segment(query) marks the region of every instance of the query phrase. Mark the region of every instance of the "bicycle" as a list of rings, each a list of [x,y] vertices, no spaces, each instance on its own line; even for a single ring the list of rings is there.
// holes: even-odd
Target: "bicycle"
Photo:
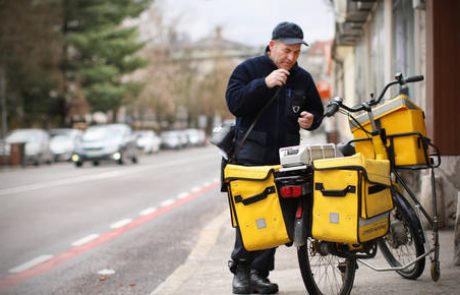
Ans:
[[[295,222],[294,237],[298,250],[298,261],[305,287],[312,294],[349,294],[353,286],[354,276],[358,262],[376,271],[395,271],[405,279],[416,279],[423,273],[425,265],[425,257],[431,254],[431,276],[435,282],[440,278],[438,220],[436,204],[436,194],[434,180],[434,169],[440,165],[439,151],[424,134],[417,132],[409,132],[386,135],[385,129],[376,122],[373,107],[380,103],[388,89],[394,85],[400,85],[400,95],[406,94],[406,84],[423,80],[423,76],[417,76],[405,78],[399,73],[395,80],[386,85],[377,99],[372,99],[352,108],[344,105],[342,99],[336,97],[328,106],[325,115],[329,117],[340,111],[350,116],[351,127],[363,132],[357,135],[354,131],[355,138],[341,147],[344,156],[351,156],[354,152],[353,144],[365,144],[360,147],[361,151],[369,154],[369,148],[373,149],[375,158],[389,159],[390,169],[393,180],[391,186],[394,208],[390,213],[390,224],[388,233],[382,237],[363,243],[357,246],[313,239],[308,231],[312,224],[300,224],[305,222],[298,215]],[[431,217],[420,203],[400,172],[404,169],[414,170],[425,169],[431,169],[431,177],[433,216]],[[300,167],[293,167],[280,170],[276,179],[282,196],[284,187],[292,189],[299,185],[303,186],[304,196],[311,195],[313,189],[311,176],[314,172],[310,164]],[[400,165],[395,157],[398,151],[395,147],[395,141],[404,137],[414,137],[421,146],[422,153],[414,165]],[[424,232],[417,211],[422,213],[432,228],[432,245],[426,252],[424,247],[425,241]],[[378,247],[389,264],[389,268],[378,268],[369,264],[365,260],[375,257]],[[304,198],[303,208],[311,208],[311,198]],[[365,111],[361,121],[350,114],[363,111]],[[369,131],[363,127],[363,120],[373,128]],[[435,154],[428,154],[429,147],[435,150]],[[307,215],[303,214],[302,218],[311,218],[311,212]],[[368,137],[361,137],[364,133]],[[285,154],[289,153],[290,147]]]
[[[433,280],[438,280],[440,275],[438,229],[434,169],[440,165],[439,151],[418,128],[410,132],[394,132],[384,119],[386,114],[378,118],[375,114],[385,103],[379,106],[387,90],[394,85],[400,85],[401,94],[406,93],[406,84],[423,80],[423,76],[404,78],[400,73],[395,80],[386,85],[379,96],[352,108],[344,105],[342,99],[336,98],[328,105],[325,116],[331,117],[339,111],[349,115],[354,139],[340,148],[345,157],[335,158],[335,145],[287,147],[280,149],[281,166],[247,167],[229,164],[225,169],[225,182],[228,187],[228,195],[233,227],[240,227],[244,247],[251,251],[285,244],[297,247],[298,264],[304,284],[310,294],[349,294],[353,286],[355,273],[359,263],[378,271],[395,271],[405,279],[417,279],[425,268],[425,258],[430,254],[432,263],[431,272]],[[423,208],[401,174],[400,169],[431,169],[433,208],[433,218]],[[351,218],[339,208],[325,213],[320,211],[336,202],[342,204],[350,196],[356,199],[351,211],[357,211]],[[425,251],[425,236],[417,211],[424,215],[432,227],[433,235],[432,248]],[[375,257],[378,247],[391,266],[381,270],[364,261]],[[333,228],[351,220],[356,228],[347,231],[341,226],[338,231]],[[407,141],[418,149],[415,156],[401,147],[407,145]],[[327,202],[321,209],[321,202],[317,195],[323,197]],[[372,205],[366,194],[379,201]],[[328,188],[334,181],[339,182],[339,187]],[[337,175],[346,179],[357,183],[342,182]],[[428,154],[429,147],[436,151],[432,154]],[[400,120],[398,115],[390,123]],[[365,112],[354,117],[352,113]],[[318,231],[324,227],[328,229],[324,232]],[[347,236],[343,236],[341,231],[346,232]],[[416,112],[419,117],[424,114]],[[405,193],[409,195],[410,203]]]

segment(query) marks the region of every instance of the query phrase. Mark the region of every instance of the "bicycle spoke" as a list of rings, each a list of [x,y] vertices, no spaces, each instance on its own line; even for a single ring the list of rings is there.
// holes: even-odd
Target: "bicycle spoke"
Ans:
[[[332,255],[322,256],[317,253],[314,255],[310,256],[312,273],[318,287],[326,294],[338,294],[343,284],[345,276],[345,271],[340,270],[342,261],[337,257]]]
[[[402,266],[415,261],[416,258],[425,253],[425,251],[421,237],[416,233],[420,230],[416,226],[417,222],[411,219],[412,214],[408,210],[409,207],[399,206],[391,213],[392,223],[389,234],[378,242],[383,255],[390,265],[396,267]],[[425,260],[423,257],[422,259],[403,269],[396,272],[403,277],[409,279],[416,279],[422,274],[425,264]],[[396,193],[396,201],[402,200],[402,196],[398,193]]]

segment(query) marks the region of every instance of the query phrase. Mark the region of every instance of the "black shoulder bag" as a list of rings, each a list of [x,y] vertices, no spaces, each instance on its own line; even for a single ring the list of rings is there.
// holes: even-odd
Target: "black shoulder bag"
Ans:
[[[214,142],[211,138],[211,143],[215,144],[224,154],[222,158],[221,165],[221,192],[227,192],[228,190],[226,185],[224,181],[224,170],[227,164],[235,161],[236,156],[239,152],[250,133],[252,131],[261,115],[276,98],[279,94],[282,88],[278,88],[275,93],[259,112],[257,114],[250,126],[245,133],[238,145],[233,149],[235,142],[235,136],[236,130],[235,125],[230,125],[230,127],[227,127],[225,136],[223,134],[219,137],[223,140],[218,143]]]

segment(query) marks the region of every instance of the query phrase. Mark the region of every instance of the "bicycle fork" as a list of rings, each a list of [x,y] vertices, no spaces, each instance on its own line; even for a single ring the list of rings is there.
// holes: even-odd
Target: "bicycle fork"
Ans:
[[[431,264],[431,276],[433,281],[438,281],[440,277],[440,273],[439,250],[439,243],[438,222],[437,203],[436,186],[435,179],[434,168],[431,168],[431,177],[432,199],[433,216],[432,225],[433,229],[432,236],[434,248],[434,255],[430,256]]]

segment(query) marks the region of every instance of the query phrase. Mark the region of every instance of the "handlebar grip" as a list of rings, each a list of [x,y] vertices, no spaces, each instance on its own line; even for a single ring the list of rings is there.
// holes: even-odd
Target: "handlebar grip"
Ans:
[[[339,97],[336,97],[328,104],[327,109],[324,115],[324,116],[329,117],[333,116],[339,109],[342,104],[343,99]]]
[[[327,117],[331,117],[332,116],[338,111],[339,107],[339,105],[334,102],[332,102],[332,103],[328,105],[327,110],[324,115]]]
[[[422,81],[424,80],[424,76],[422,75],[417,75],[415,76],[409,77],[405,79],[405,82],[408,83]]]

